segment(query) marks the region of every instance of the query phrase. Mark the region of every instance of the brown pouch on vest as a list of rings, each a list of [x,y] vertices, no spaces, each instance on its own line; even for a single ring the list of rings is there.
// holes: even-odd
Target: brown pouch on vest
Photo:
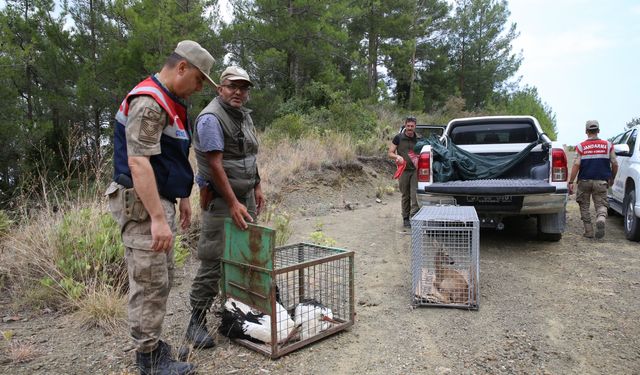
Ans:
[[[208,186],[210,185],[206,185],[200,189],[200,206],[202,210],[206,210],[208,209],[210,204],[213,200],[215,197],[215,193],[213,189]]]
[[[123,189],[123,200],[124,214],[128,219],[139,222],[146,220],[148,217],[148,213],[139,197],[136,192],[134,188]]]

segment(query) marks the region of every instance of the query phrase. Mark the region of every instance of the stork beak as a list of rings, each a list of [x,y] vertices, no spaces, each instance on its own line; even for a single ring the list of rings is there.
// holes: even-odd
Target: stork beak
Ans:
[[[340,324],[340,322],[329,317],[325,315],[322,315],[320,320],[323,321],[329,322],[335,324]]]
[[[301,325],[296,325],[294,328],[284,340],[282,341],[281,346],[283,346],[285,345],[298,336],[300,331]]]

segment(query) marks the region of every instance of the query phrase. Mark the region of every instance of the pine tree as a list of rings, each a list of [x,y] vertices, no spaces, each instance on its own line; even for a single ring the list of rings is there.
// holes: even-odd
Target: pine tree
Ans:
[[[452,21],[450,41],[453,67],[457,81],[458,90],[466,101],[468,106],[475,108],[481,108],[490,98],[493,93],[503,88],[509,79],[517,72],[522,58],[513,54],[511,43],[519,35],[516,31],[516,24],[506,25],[510,14],[506,0],[457,0],[454,17]]]

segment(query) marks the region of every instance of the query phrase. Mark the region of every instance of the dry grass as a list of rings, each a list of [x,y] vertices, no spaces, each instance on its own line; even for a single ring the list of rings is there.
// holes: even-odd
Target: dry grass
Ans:
[[[54,261],[54,248],[53,244],[55,223],[59,222],[59,216],[43,209],[34,217],[24,223],[5,238],[3,250],[0,254],[0,273],[7,275],[8,284],[17,289],[16,294],[21,296],[26,304],[35,296],[46,296],[53,302],[63,297],[52,294],[50,290],[44,291],[38,285],[37,281],[43,275],[52,275],[58,273]]]
[[[288,138],[280,139],[276,142],[265,142],[261,147],[260,153],[258,154],[260,175],[263,189],[267,195],[279,191],[284,187],[310,171],[319,171],[323,165],[330,165],[351,162],[356,160],[356,149],[350,136],[343,134],[329,134],[321,138],[316,135],[310,135],[295,141]]]
[[[99,288],[86,294],[85,297],[77,302],[77,314],[79,321],[83,326],[100,328],[109,333],[114,333],[126,327],[126,304],[127,298],[119,292],[107,287],[97,287]]]
[[[37,357],[38,353],[37,349],[35,345],[31,343],[27,343],[16,341],[12,341],[8,343],[7,349],[7,353],[9,360],[13,363],[23,363],[28,362],[32,360]]]

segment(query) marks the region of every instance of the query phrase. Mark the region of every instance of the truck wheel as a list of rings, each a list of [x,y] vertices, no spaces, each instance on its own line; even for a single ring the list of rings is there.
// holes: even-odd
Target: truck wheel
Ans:
[[[538,239],[544,241],[555,242],[560,241],[562,237],[562,233],[548,233],[538,232]]]
[[[627,194],[624,201],[623,218],[624,216],[624,229],[625,235],[628,240],[635,241],[640,241],[640,225],[639,218],[635,216],[634,208],[636,201],[635,195],[635,191],[631,189]]]
[[[564,231],[566,222],[566,209],[561,212],[554,214],[541,214],[537,216],[537,236],[539,240],[558,242],[562,237],[562,232]]]

